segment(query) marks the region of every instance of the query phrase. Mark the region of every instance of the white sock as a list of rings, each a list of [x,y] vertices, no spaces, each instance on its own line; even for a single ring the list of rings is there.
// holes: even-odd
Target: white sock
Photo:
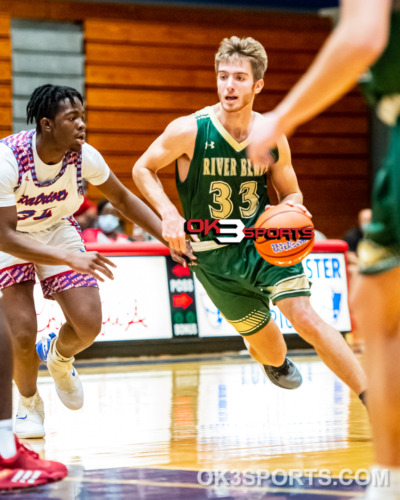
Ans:
[[[55,338],[52,343],[50,349],[52,352],[57,361],[66,362],[73,361],[74,359],[73,357],[67,358],[61,355],[58,351],[56,347],[56,344],[57,338]]]
[[[12,419],[7,419],[5,420],[0,420],[0,456],[5,459],[13,457],[16,453],[16,449],[15,438],[13,432],[13,426]]]
[[[29,408],[33,407],[38,403],[39,403],[41,399],[39,394],[37,390],[36,392],[33,396],[29,397],[25,397],[21,395],[20,396],[22,404],[27,408]]]
[[[394,468],[381,466],[377,466],[371,467],[370,475],[371,474],[370,480],[370,484],[368,489],[371,493],[374,492],[378,493],[380,492],[384,492],[388,495],[398,495],[398,498],[400,498],[400,468]]]

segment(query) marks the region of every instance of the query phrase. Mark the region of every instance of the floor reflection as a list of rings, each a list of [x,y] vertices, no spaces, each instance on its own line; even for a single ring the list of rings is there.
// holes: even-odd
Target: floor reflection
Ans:
[[[151,499],[243,498],[260,499],[305,498],[322,499],[328,494],[321,485],[302,481],[304,485],[270,484],[265,477],[272,472],[276,476],[298,470],[300,476],[319,475],[311,470],[327,470],[329,475],[337,477],[345,466],[355,475],[358,469],[368,469],[373,458],[367,414],[362,404],[316,357],[294,358],[303,376],[303,385],[295,391],[286,391],[271,384],[262,373],[258,365],[246,356],[236,356],[222,359],[174,362],[170,364],[120,366],[92,368],[77,364],[85,388],[85,405],[75,413],[67,409],[58,401],[52,381],[45,372],[39,377],[39,391],[45,402],[47,439],[29,441],[30,446],[47,458],[59,460],[70,466],[69,479],[46,489],[40,489],[40,497],[35,491],[25,492],[19,498],[108,499],[130,498]],[[229,471],[233,474],[247,474],[254,483],[202,484],[198,482],[198,471]],[[355,483],[343,489],[331,484],[328,498],[349,498],[348,493],[363,490]]]

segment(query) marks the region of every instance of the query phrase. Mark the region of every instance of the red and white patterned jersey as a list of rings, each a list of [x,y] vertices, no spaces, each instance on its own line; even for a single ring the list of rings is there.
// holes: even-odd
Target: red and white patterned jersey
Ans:
[[[100,153],[92,147],[85,143],[79,153],[69,151],[58,165],[46,165],[40,159],[36,151],[36,130],[31,130],[18,133],[5,138],[0,141],[0,207],[16,205],[18,217],[17,230],[24,232],[35,232],[48,229],[63,219],[70,218],[75,211],[79,208],[83,200],[82,178],[95,185],[103,184],[109,176],[110,170]]]

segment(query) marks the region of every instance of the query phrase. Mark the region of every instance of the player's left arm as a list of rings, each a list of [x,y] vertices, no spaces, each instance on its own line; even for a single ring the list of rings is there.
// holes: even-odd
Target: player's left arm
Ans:
[[[102,184],[96,186],[118,211],[127,218],[140,226],[147,232],[152,235],[169,248],[169,244],[162,236],[162,225],[161,221],[158,217],[144,202],[125,187],[119,180],[111,170],[108,179]],[[182,253],[174,251],[170,249],[173,260],[185,266],[186,266],[186,261]],[[185,254],[191,261],[195,259],[191,246],[188,243]]]
[[[302,205],[303,201],[303,196],[300,190],[295,172],[292,165],[290,148],[286,137],[283,134],[278,141],[277,145],[279,152],[279,160],[269,168],[271,182],[278,196],[279,204],[286,203],[296,205],[302,208],[304,212],[310,215],[305,207]]]

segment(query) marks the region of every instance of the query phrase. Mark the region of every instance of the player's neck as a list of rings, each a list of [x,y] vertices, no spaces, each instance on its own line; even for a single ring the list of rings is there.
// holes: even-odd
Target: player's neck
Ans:
[[[214,108],[215,114],[222,125],[233,138],[240,143],[246,140],[249,135],[254,117],[254,113],[251,107],[246,107],[236,112],[229,112],[224,109],[221,104],[217,104]]]
[[[36,138],[36,150],[38,155],[42,162],[49,165],[58,163],[62,161],[66,153],[65,149],[60,147],[52,141],[47,140],[43,135],[37,133]]]

